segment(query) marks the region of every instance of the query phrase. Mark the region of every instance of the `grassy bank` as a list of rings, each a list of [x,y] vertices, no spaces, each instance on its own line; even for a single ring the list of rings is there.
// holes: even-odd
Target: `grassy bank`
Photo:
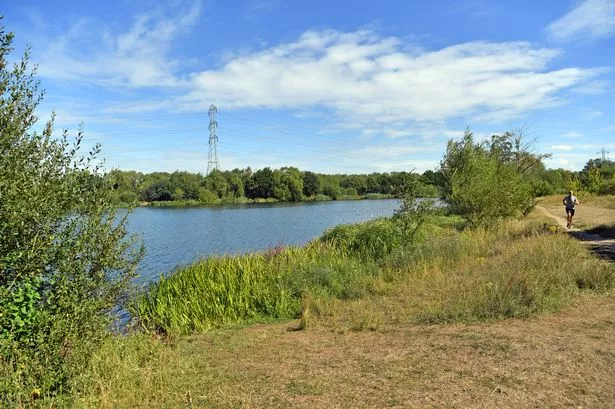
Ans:
[[[143,327],[153,331],[174,334],[189,334],[227,325],[275,319],[300,317],[303,328],[323,316],[334,316],[343,321],[349,318],[351,328],[378,327],[378,322],[387,318],[374,315],[372,324],[364,314],[377,297],[395,294],[403,303],[392,308],[413,323],[464,322],[511,317],[523,317],[556,310],[574,295],[584,291],[605,292],[613,287],[615,276],[613,267],[592,257],[578,243],[564,235],[551,235],[537,222],[509,222],[494,230],[459,230],[454,219],[442,218],[428,225],[411,240],[404,236],[391,220],[383,219],[354,226],[337,227],[305,247],[272,249],[265,253],[207,259],[179,270],[154,284],[135,301],[134,312]]]

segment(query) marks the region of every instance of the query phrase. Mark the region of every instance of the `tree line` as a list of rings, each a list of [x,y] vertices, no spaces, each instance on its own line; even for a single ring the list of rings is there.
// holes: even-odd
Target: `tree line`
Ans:
[[[112,170],[107,176],[114,188],[113,197],[115,201],[123,203],[185,201],[204,203],[234,203],[253,200],[270,200],[290,202],[309,200],[335,200],[368,197],[394,197],[407,180],[415,180],[421,183],[421,195],[430,197],[438,196],[441,176],[438,172],[428,171],[422,174],[407,172],[360,174],[347,175],[343,174],[329,175],[300,170],[294,167],[285,167],[278,169],[265,168],[254,171],[249,168],[227,171],[215,170],[206,176],[185,171],[144,173],[133,171]]]
[[[265,168],[254,171],[249,168],[226,171],[215,170],[206,176],[185,171],[143,173],[135,171],[112,170],[106,176],[113,187],[112,200],[116,203],[133,204],[139,202],[184,202],[196,204],[238,203],[261,200],[290,202],[324,200],[337,200],[363,198],[397,197],[404,186],[411,182],[418,182],[418,194],[423,197],[443,197],[446,193],[446,179],[442,169],[428,170],[423,173],[402,172],[360,174],[323,174],[300,170],[295,167],[285,167],[278,169]],[[608,160],[590,159],[581,171],[573,171],[562,169],[546,169],[542,160],[547,156],[543,155],[529,169],[521,169],[529,192],[533,197],[564,193],[569,189],[597,194],[615,194],[615,162]],[[502,155],[508,155],[511,161],[515,154],[513,132],[500,135],[494,135],[484,148]]]

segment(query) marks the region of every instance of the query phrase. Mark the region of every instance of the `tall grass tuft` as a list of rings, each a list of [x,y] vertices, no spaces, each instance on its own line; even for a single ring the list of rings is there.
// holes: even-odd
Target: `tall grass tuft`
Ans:
[[[351,225],[339,225],[325,232],[319,240],[322,242],[331,244],[340,249],[342,249],[362,258],[379,260],[391,253],[394,249],[402,246],[404,242],[404,237],[400,230],[391,219],[383,218],[372,221]]]
[[[457,268],[448,274],[437,274],[423,278],[438,296],[429,300],[427,308],[417,314],[416,321],[431,323],[457,321],[472,321],[516,317],[527,317],[533,314],[556,311],[572,296],[580,291],[591,290],[597,292],[606,292],[615,286],[615,270],[613,266],[591,256],[583,245],[566,236],[541,235],[521,237],[515,240],[495,240],[485,248],[486,254],[481,255],[471,244],[466,247],[469,257],[457,263]]]
[[[168,276],[161,276],[159,281],[150,285],[148,289],[137,296],[131,308],[133,314],[145,329],[172,334],[184,334],[209,330],[216,327],[258,319],[294,318],[301,311],[301,299],[306,294],[314,294],[320,297],[334,297],[344,299],[358,297],[369,291],[369,284],[365,279],[366,275],[375,274],[376,270],[368,264],[362,263],[341,251],[320,243],[315,243],[304,247],[290,247],[272,252],[208,258],[186,267],[181,267]]]

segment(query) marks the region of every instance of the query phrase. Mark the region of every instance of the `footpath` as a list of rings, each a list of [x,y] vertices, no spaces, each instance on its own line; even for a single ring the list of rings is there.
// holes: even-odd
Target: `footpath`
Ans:
[[[600,257],[615,262],[615,239],[607,238],[597,234],[593,234],[574,228],[566,229],[566,218],[562,216],[558,216],[541,206],[536,206],[537,210],[556,221],[558,225],[564,229],[569,235],[587,244],[591,251],[598,255]]]

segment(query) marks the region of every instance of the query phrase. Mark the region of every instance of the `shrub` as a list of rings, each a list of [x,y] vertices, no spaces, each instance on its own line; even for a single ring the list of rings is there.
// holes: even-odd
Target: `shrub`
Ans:
[[[218,197],[215,193],[208,189],[202,187],[200,188],[199,189],[199,201],[203,203],[210,203],[210,204],[219,202],[219,198]]]
[[[329,197],[333,200],[336,200],[341,196],[342,192],[340,187],[334,184],[329,184],[323,187],[323,194]]]
[[[133,192],[129,191],[124,191],[126,192],[122,192],[119,196],[119,200],[124,203],[131,204],[136,202],[137,200],[137,194]]]
[[[31,131],[36,122],[35,110],[42,97],[34,71],[29,69],[29,52],[9,71],[7,64],[13,38],[0,24],[0,406],[18,407],[38,396],[43,398],[70,391],[72,380],[86,368],[92,351],[107,332],[112,318],[109,313],[124,297],[142,250],[126,239],[125,218],[117,217],[115,208],[110,202],[112,187],[101,173],[95,160],[100,148],[95,147],[86,158],[78,155],[82,134],[81,130],[71,146],[66,130],[59,138],[53,136],[53,115],[41,133]]]
[[[320,237],[320,241],[331,244],[337,248],[350,252],[354,255],[366,259],[374,259],[379,260],[390,253],[396,248],[402,245],[406,237],[397,224],[390,219],[384,218],[363,223],[350,225],[339,225],[327,231]]]

